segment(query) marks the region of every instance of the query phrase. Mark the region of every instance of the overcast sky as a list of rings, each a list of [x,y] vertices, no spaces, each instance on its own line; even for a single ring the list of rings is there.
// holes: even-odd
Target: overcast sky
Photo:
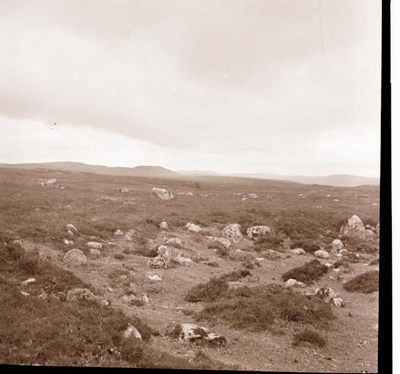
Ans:
[[[0,132],[0,162],[13,163],[28,162],[73,161],[114,166],[159,165],[175,170],[212,170],[222,172],[249,172],[316,175],[343,173],[371,176],[379,176],[380,130],[380,69],[381,3],[375,0],[23,0],[0,0]],[[45,126],[54,122],[58,124],[55,130]]]

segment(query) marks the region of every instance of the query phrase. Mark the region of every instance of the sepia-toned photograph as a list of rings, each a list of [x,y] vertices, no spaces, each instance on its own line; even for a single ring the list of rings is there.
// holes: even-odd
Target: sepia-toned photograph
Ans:
[[[0,0],[0,264],[0,362],[1,366],[84,367],[285,372],[373,373],[378,371],[380,256],[382,5],[378,0]]]

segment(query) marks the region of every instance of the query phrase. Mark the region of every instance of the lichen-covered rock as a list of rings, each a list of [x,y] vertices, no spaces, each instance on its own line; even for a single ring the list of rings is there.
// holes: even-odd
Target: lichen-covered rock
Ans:
[[[241,228],[240,224],[234,223],[236,224],[230,224],[225,227],[222,231],[223,236],[227,239],[234,243],[239,243],[242,238]]]
[[[365,228],[365,226],[362,221],[357,215],[354,215],[348,219],[346,224],[341,227],[340,234],[345,237],[352,237],[361,239],[366,240],[375,240],[377,237],[375,233],[371,230]]]
[[[177,323],[179,324],[172,325],[167,328],[166,335],[173,338],[177,338],[180,340],[198,343],[206,343],[214,345],[222,345],[227,343],[226,338],[211,331],[210,329],[193,324],[189,323]]]
[[[64,256],[64,262],[71,266],[76,266],[85,265],[87,262],[87,258],[86,256],[81,250],[77,249],[70,249]]]

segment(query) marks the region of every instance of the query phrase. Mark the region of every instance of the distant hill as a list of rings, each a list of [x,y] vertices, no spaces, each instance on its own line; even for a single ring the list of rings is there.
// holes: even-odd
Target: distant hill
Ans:
[[[234,176],[246,177],[250,177],[262,179],[266,179],[285,180],[306,184],[311,184],[326,185],[342,187],[354,187],[362,185],[380,185],[380,178],[367,177],[351,175],[340,174],[336,175],[322,176],[294,176],[288,175],[266,174],[235,174]]]
[[[0,164],[0,167],[24,169],[38,169],[57,170],[71,172],[82,172],[108,175],[123,176],[129,176],[161,178],[180,178],[181,176],[177,173],[163,167],[157,166],[139,166],[131,168],[125,167],[110,167],[99,165],[90,165],[82,163],[70,162],[51,162],[51,163],[5,164]]]

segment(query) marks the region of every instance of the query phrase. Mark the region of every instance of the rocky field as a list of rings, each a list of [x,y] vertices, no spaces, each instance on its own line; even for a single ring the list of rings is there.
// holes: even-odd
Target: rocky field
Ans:
[[[377,372],[378,332],[379,232],[379,186],[345,188],[243,178],[206,177],[169,179],[111,176],[43,170],[16,170],[0,168],[0,362],[9,364],[167,368],[279,371]]]

